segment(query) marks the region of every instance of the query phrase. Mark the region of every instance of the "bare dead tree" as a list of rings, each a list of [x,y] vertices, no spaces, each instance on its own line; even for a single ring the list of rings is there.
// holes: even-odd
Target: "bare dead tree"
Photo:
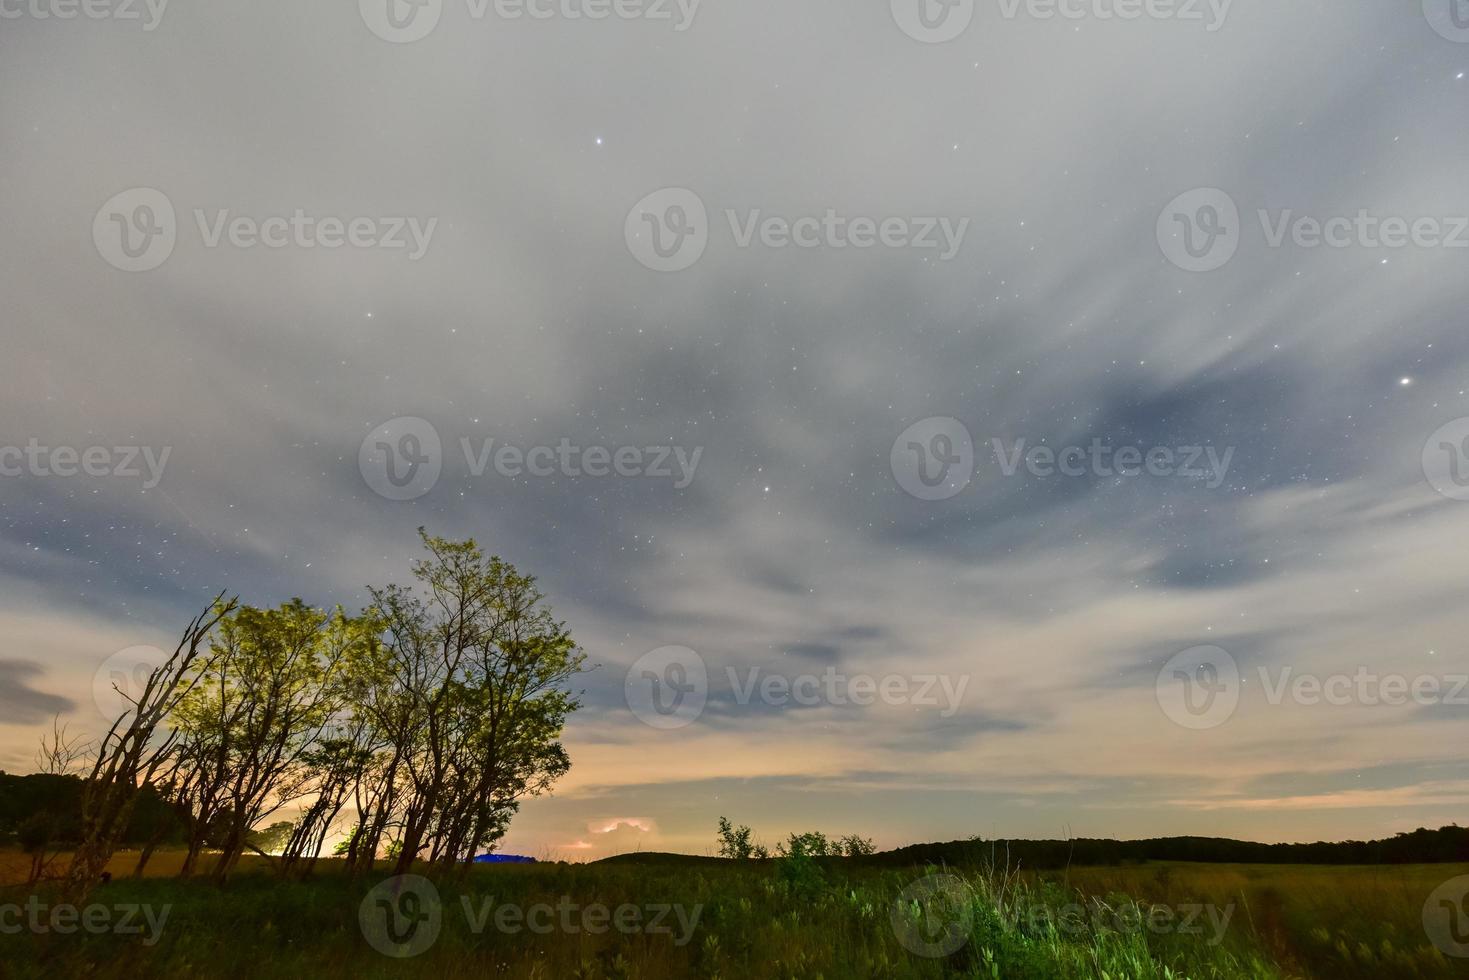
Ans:
[[[191,669],[215,626],[236,607],[237,600],[225,600],[223,591],[186,628],[172,656],[152,671],[136,700],[119,689],[119,694],[131,705],[112,724],[99,743],[96,756],[83,786],[80,841],[67,874],[67,891],[74,900],[84,900],[99,881],[125,829],[142,785],[151,781],[171,756],[178,735],[172,731],[160,742],[154,738],[159,726],[189,691]]]
[[[92,742],[83,736],[68,736],[66,724],[61,722],[59,714],[53,717],[51,732],[42,734],[36,756],[36,772],[55,775],[66,775],[89,757],[92,750]]]

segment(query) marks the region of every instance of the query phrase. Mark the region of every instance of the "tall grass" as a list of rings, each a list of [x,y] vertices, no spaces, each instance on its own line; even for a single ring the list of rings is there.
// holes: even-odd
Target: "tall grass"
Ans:
[[[763,977],[810,980],[901,978],[1130,978],[1445,977],[1469,974],[1432,948],[1416,922],[1423,899],[1435,884],[1463,869],[1280,868],[1196,865],[1073,870],[1066,876],[963,869],[874,870],[849,861],[508,866],[478,868],[462,879],[438,880],[444,918],[437,942],[415,959],[393,960],[369,947],[359,924],[359,908],[376,880],[355,881],[329,870],[308,882],[286,882],[266,873],[246,874],[222,889],[201,881],[120,878],[98,890],[97,902],[171,905],[167,926],[154,947],[117,935],[0,935],[0,975],[27,978],[82,976],[117,977],[483,977],[596,980]],[[699,916],[682,944],[676,934],[506,931],[472,928],[464,902],[474,909],[539,904],[680,905]],[[1194,932],[1178,925],[1180,908],[1213,902],[1216,928],[1201,914]],[[0,903],[22,901],[25,891],[0,888]]]

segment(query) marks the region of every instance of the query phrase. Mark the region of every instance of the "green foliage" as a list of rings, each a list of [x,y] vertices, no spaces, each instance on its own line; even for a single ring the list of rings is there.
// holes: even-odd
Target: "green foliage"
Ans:
[[[738,860],[746,860],[757,856],[757,846],[752,843],[753,830],[745,824],[735,828],[725,816],[719,816],[718,821],[718,830],[719,852],[722,857]]]
[[[18,838],[23,826],[31,825],[30,835],[37,834],[36,824],[46,825],[51,843],[75,844],[80,834],[81,799],[84,782],[81,776],[49,774],[14,775],[0,772],[0,845],[21,843]],[[131,813],[129,822],[120,839],[121,844],[134,845],[151,839],[159,826],[175,827],[171,809],[152,786],[145,786],[140,792]]]
[[[832,844],[821,832],[808,832],[799,834],[792,833],[785,843],[778,845],[777,850],[780,855],[788,857],[822,857],[833,856]]]
[[[1383,907],[1357,913],[1357,920],[1321,926],[1308,957],[1298,950],[1287,966],[1270,952],[1243,918],[1235,919],[1224,938],[1143,931],[1129,925],[1151,899],[1115,893],[1083,893],[1056,881],[934,868],[882,870],[851,861],[817,858],[797,851],[772,864],[745,861],[555,864],[471,869],[465,876],[437,876],[443,910],[441,935],[430,949],[410,960],[387,960],[364,942],[358,918],[363,899],[380,876],[360,880],[328,872],[304,882],[244,873],[225,891],[199,881],[119,879],[108,886],[107,902],[168,904],[173,910],[159,943],[149,948],[138,936],[74,935],[62,943],[34,937],[1,938],[8,976],[27,978],[85,974],[94,977],[251,975],[335,978],[492,976],[527,980],[640,978],[646,980],[769,978],[776,980],[978,980],[1271,980],[1350,977],[1402,980],[1456,976],[1451,963],[1406,932],[1386,944],[1370,932],[1395,902],[1405,923],[1417,916],[1412,896],[1382,881],[1377,870],[1356,870],[1357,881],[1376,882]],[[473,907],[512,905],[681,906],[692,925],[685,933],[671,915],[671,933],[589,931],[472,930],[462,910]],[[935,872],[963,877],[960,910],[970,913],[961,946],[945,956],[923,956],[908,947],[894,923],[901,895],[910,899],[907,927],[923,931],[932,908],[912,904],[911,885]],[[1087,911],[1063,926],[1072,905]]]
[[[263,829],[251,831],[246,834],[246,844],[253,849],[269,854],[278,852],[285,847],[293,832],[295,825],[293,821],[277,821]]]

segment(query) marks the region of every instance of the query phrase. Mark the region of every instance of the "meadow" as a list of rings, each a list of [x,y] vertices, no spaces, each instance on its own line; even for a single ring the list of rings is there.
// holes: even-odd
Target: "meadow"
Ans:
[[[119,853],[92,902],[110,908],[149,905],[162,927],[139,934],[34,932],[0,935],[0,973],[7,977],[397,976],[623,980],[627,978],[1010,978],[1392,978],[1469,976],[1469,960],[1448,959],[1430,944],[1420,920],[1424,897],[1443,880],[1469,872],[1463,865],[1345,867],[1163,863],[1036,872],[934,867],[878,868],[857,859],[738,861],[646,855],[595,863],[476,867],[457,877],[432,870],[438,922],[406,940],[407,930],[368,936],[379,908],[419,913],[429,905],[373,890],[384,876],[354,881],[326,861],[309,881],[280,880],[261,858],[248,859],[227,886],[170,878],[178,859],[169,851],[156,856],[143,880],[129,877],[136,856]],[[0,858],[0,904],[58,900],[52,892],[15,885],[25,858],[11,851]]]

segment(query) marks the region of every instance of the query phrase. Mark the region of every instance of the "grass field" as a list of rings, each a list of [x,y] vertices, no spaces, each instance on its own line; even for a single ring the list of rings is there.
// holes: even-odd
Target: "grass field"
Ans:
[[[223,890],[202,881],[174,881],[178,854],[158,854],[145,881],[128,878],[136,856],[121,854],[112,866],[116,878],[93,897],[117,921],[122,907],[147,905],[153,918],[133,917],[140,934],[36,932],[0,935],[4,976],[214,976],[607,978],[871,978],[970,977],[1003,978],[1389,978],[1469,976],[1469,960],[1448,959],[1431,945],[1420,920],[1424,899],[1439,883],[1469,871],[1466,866],[1338,867],[1162,863],[995,876],[973,869],[874,869],[850,862],[629,861],[617,863],[477,867],[461,880],[436,878],[433,896],[411,887],[407,896],[373,888],[383,877],[353,882],[328,866],[309,882],[279,882],[257,857]],[[12,883],[25,867],[22,855],[0,852],[0,904],[23,905],[32,891]],[[416,953],[405,960],[377,951],[374,940],[393,953]],[[43,887],[37,901],[57,900]]]

